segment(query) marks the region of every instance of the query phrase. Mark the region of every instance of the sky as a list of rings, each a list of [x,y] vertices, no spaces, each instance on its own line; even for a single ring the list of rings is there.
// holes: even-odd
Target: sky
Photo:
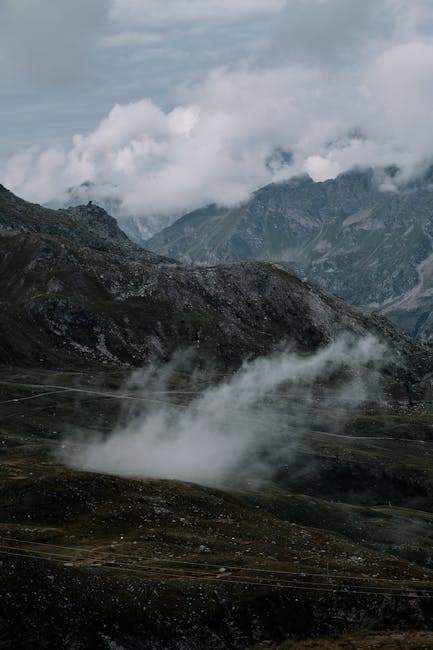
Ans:
[[[322,181],[356,165],[400,165],[403,177],[417,173],[431,162],[433,145],[433,2],[429,0],[173,0],[0,0],[0,116],[0,182],[29,201],[62,205],[72,198],[68,190],[89,181],[93,200],[116,199],[118,214],[148,217],[152,229],[162,227],[179,215],[208,203],[234,204],[245,199],[255,188],[305,172]]]

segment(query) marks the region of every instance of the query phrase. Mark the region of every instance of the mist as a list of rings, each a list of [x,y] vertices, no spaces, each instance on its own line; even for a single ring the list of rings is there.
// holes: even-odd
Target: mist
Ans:
[[[143,408],[126,411],[119,426],[107,437],[99,436],[92,439],[70,436],[63,448],[61,461],[75,468],[130,477],[175,479],[209,485],[222,485],[248,479],[257,481],[271,477],[278,463],[288,463],[308,430],[317,425],[315,407],[319,402],[322,415],[322,428],[342,431],[345,420],[366,400],[378,397],[378,370],[384,359],[385,349],[373,336],[357,340],[350,337],[344,337],[307,357],[286,351],[245,363],[235,375],[203,388],[197,376],[193,376],[188,387],[174,393],[185,393],[186,403],[175,402],[167,383],[171,373],[176,370],[176,361],[160,368],[149,368],[133,374],[128,387],[140,388],[134,394],[148,400]]]

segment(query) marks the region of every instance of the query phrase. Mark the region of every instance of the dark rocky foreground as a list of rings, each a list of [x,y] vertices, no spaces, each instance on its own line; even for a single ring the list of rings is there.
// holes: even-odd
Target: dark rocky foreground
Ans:
[[[73,570],[45,562],[17,558],[3,562],[2,583],[10,595],[2,594],[3,609],[0,621],[0,640],[2,648],[28,648],[30,639],[33,647],[42,648],[107,649],[111,648],[188,650],[246,648],[254,643],[308,635],[313,630],[322,636],[348,629],[383,627],[384,622],[392,628],[400,628],[403,619],[408,629],[432,626],[433,606],[430,596],[423,598],[367,595],[300,593],[269,588],[228,585],[194,585],[182,580],[162,581],[130,576],[111,576],[109,570]],[[15,632],[13,641],[9,642],[11,629]]]
[[[213,488],[175,481],[125,479],[69,469],[55,459],[58,449],[74,442],[62,442],[63,434],[78,426],[109,431],[118,417],[122,402],[114,396],[123,382],[123,374],[3,370],[0,374],[2,417],[0,425],[0,524],[1,598],[0,639],[2,648],[201,648],[220,649],[239,648],[370,630],[424,630],[433,626],[433,505],[431,499],[433,480],[433,436],[428,403],[418,410],[402,409],[395,412],[368,409],[350,416],[339,439],[315,430],[304,434],[297,449],[282,457],[273,479],[257,484],[253,475],[242,484]],[[319,411],[316,418],[328,424],[333,414]],[[62,386],[88,391],[83,395],[58,388]],[[179,387],[179,377],[173,377],[174,386]],[[412,491],[402,484],[412,482]]]

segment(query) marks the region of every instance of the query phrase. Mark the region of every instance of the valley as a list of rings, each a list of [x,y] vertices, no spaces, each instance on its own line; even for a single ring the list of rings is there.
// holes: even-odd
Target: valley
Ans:
[[[1,414],[0,433],[1,474],[0,549],[2,568],[2,616],[19,647],[31,635],[41,647],[57,644],[66,635],[73,647],[109,647],[109,643],[131,647],[140,640],[140,647],[182,648],[182,637],[190,648],[246,648],[268,639],[280,642],[363,629],[412,629],[431,625],[433,582],[433,525],[432,480],[433,429],[430,423],[433,405],[427,401],[411,407],[401,402],[390,409],[365,407],[350,415],[343,432],[331,434],[334,412],[316,404],[313,431],[306,431],[269,480],[257,482],[254,476],[221,487],[206,487],[178,481],[131,479],[70,469],[59,460],[58,450],[68,445],[83,444],[83,433],[110,431],[121,416],[125,401],[158,399],[157,395],[124,392],[125,372],[120,370],[62,372],[4,368],[0,373]],[[165,399],[179,406],[192,397],[183,390],[192,386],[183,373],[173,373]],[[27,604],[25,622],[20,615],[22,601]],[[278,409],[291,396],[279,396]],[[44,626],[38,619],[44,610]],[[81,436],[71,440],[71,431]]]
[[[1,310],[0,315],[0,545],[1,579],[0,648],[38,647],[101,648],[246,649],[280,644],[327,643],[326,637],[377,631],[379,644],[399,635],[421,634],[433,624],[433,409],[432,348],[428,342],[415,341],[378,315],[362,313],[277,263],[259,262],[192,267],[149,253],[127,239],[107,212],[93,205],[58,212],[27,203],[0,187]]]
[[[1,129],[0,134],[0,650],[433,650],[433,1],[423,0],[0,0]]]

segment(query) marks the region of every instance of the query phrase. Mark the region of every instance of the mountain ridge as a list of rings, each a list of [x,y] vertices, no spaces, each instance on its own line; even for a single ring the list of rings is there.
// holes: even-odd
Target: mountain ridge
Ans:
[[[385,313],[396,325],[413,334],[428,338],[433,337],[433,189],[429,172],[417,181],[408,182],[399,189],[390,189],[396,172],[392,170],[356,169],[340,175],[336,179],[317,183],[305,176],[258,189],[247,202],[234,207],[208,206],[188,214],[143,244],[156,253],[168,255],[186,263],[201,264],[226,263],[249,259],[285,262],[297,272],[356,306]]]
[[[199,360],[235,368],[246,358],[271,353],[284,341],[300,351],[310,352],[334,339],[343,331],[359,336],[373,334],[386,340],[392,349],[414,369],[423,357],[429,358],[429,349],[418,346],[380,317],[365,314],[300,278],[283,266],[266,262],[249,262],[211,267],[190,267],[148,253],[132,243],[122,234],[118,242],[118,230],[113,219],[95,206],[64,211],[53,211],[27,203],[7,192],[7,200],[0,196],[0,291],[2,306],[0,317],[0,364],[63,366],[106,364],[117,366],[140,366],[152,359],[168,360],[178,349],[193,349]],[[99,218],[105,226],[100,233]],[[77,231],[74,226],[77,220],[81,224]]]
[[[428,627],[433,620],[427,587],[431,581],[433,454],[431,415],[433,348],[397,331],[385,318],[361,312],[277,263],[251,261],[219,266],[193,267],[150,254],[124,240],[111,220],[96,207],[86,206],[75,212],[47,211],[9,195],[0,204],[0,379],[2,418],[0,437],[2,483],[0,516],[2,563],[0,637],[10,647],[63,647],[65,642],[76,647],[240,648],[326,634],[371,627],[377,629]],[[260,480],[261,452],[243,481],[239,475],[219,488],[141,474],[123,478],[71,463],[70,452],[109,438],[125,420],[134,428],[142,415],[170,412],[179,427],[179,409],[201,408],[197,399],[220,384],[239,396],[228,378],[247,358],[291,349],[308,357],[344,334],[380,339],[389,349],[380,366],[374,359],[363,368],[335,370],[300,403],[307,416],[298,418],[297,402],[304,387],[302,380],[257,400],[249,417],[262,418],[260,444],[267,465],[265,441],[281,441],[272,453],[271,475]],[[151,392],[141,372],[131,374],[131,368],[171,359],[174,352],[187,349],[193,354],[190,366],[151,366]],[[373,399],[357,410],[339,389],[349,384],[354,392],[366,372]],[[234,435],[250,438],[241,401],[238,411],[223,399]],[[206,467],[196,436],[190,451]],[[178,451],[163,418],[163,438]],[[128,453],[128,433],[124,431],[119,454]]]
[[[18,197],[0,184],[0,232],[4,235],[24,234],[43,235],[65,240],[76,245],[100,251],[111,252],[119,252],[131,258],[158,260],[158,256],[146,250],[141,246],[131,241],[119,227],[116,219],[108,214],[104,209],[89,201],[87,205],[80,205],[56,210],[28,202]]]

